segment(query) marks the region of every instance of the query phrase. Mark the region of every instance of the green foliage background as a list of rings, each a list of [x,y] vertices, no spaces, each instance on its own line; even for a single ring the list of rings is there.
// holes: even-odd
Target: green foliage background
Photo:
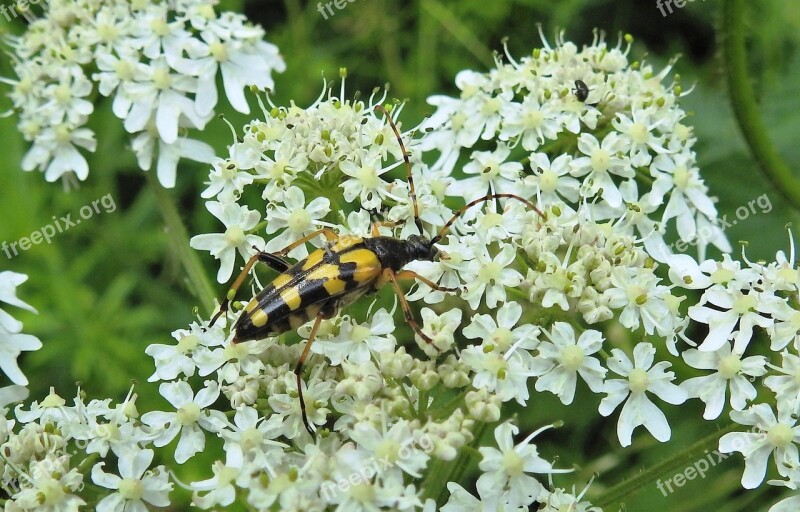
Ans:
[[[518,57],[541,45],[535,23],[541,23],[550,41],[558,28],[577,44],[591,42],[593,28],[603,29],[613,42],[621,31],[637,38],[631,59],[646,59],[660,68],[676,53],[684,54],[675,67],[686,90],[694,84],[696,89],[681,102],[696,130],[698,159],[705,179],[719,199],[719,211],[734,220],[736,208],[766,192],[774,209],[740,221],[727,233],[731,241],[748,240],[748,258],[773,259],[776,250],[789,248],[785,224],[798,218],[764,179],[746,150],[731,113],[718,54],[718,1],[694,1],[663,18],[653,1],[621,0],[412,1],[356,0],[325,20],[314,3],[265,1],[221,1],[221,9],[240,10],[267,29],[268,39],[279,46],[289,69],[276,78],[276,102],[308,104],[320,93],[322,77],[337,80],[339,67],[349,68],[347,91],[368,94],[374,87],[390,83],[392,96],[408,100],[402,122],[411,127],[433,111],[424,98],[435,93],[455,94],[454,75],[461,69],[487,70],[505,37],[512,54]],[[39,336],[45,348],[21,358],[34,400],[43,397],[52,385],[63,396],[73,396],[77,380],[90,397],[123,398],[133,380],[139,382],[140,411],[164,406],[146,380],[154,368],[143,348],[152,343],[170,343],[170,331],[187,326],[199,301],[188,292],[181,266],[173,252],[151,189],[127,147],[127,137],[107,102],[100,101],[91,125],[100,139],[97,152],[89,157],[91,173],[78,189],[65,192],[60,183],[47,184],[40,173],[22,173],[19,163],[27,147],[17,132],[14,117],[0,120],[0,241],[14,242],[69,212],[76,218],[79,208],[110,192],[118,206],[114,213],[102,213],[57,236],[50,245],[37,245],[10,260],[0,251],[0,270],[14,270],[31,276],[18,295],[38,309],[39,315],[12,311],[25,325],[25,332]],[[666,410],[674,430],[672,441],[664,446],[647,435],[637,436],[633,448],[622,452],[615,437],[615,418],[598,421],[597,398],[584,393],[563,419],[570,428],[548,432],[539,446],[547,457],[558,457],[561,468],[578,462],[585,481],[598,471],[593,493],[638,472],[690,444],[716,427],[698,420],[703,410],[694,403]],[[763,0],[751,3],[749,65],[770,135],[791,168],[800,167],[797,137],[800,132],[800,8],[793,1]],[[711,470],[706,479],[692,481],[665,499],[653,484],[627,500],[626,510],[702,511],[712,505],[722,511],[759,510],[774,501],[774,490],[740,491],[741,461],[732,457]],[[199,195],[208,172],[206,168],[184,160],[179,167],[178,187],[171,192],[190,234],[218,231],[218,223],[205,209]],[[560,410],[548,394],[520,413],[523,424],[538,425],[557,419],[547,411]],[[231,132],[217,119],[203,135],[222,155]],[[0,31],[20,33],[24,23],[0,17]],[[206,253],[200,255],[211,280],[216,275],[216,264]],[[209,475],[207,463],[187,468],[187,476]],[[220,111],[237,127],[248,119],[234,111]],[[8,57],[0,57],[0,76],[11,76]],[[8,98],[1,97],[0,110],[9,108]]]

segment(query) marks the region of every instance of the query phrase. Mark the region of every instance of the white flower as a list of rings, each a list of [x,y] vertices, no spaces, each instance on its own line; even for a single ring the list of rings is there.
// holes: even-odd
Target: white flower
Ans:
[[[384,181],[381,176],[401,163],[401,161],[383,168],[380,154],[372,153],[363,156],[361,162],[357,163],[347,160],[340,163],[340,168],[343,174],[348,177],[340,186],[343,188],[344,198],[347,202],[353,202],[357,197],[362,208],[367,209],[375,209],[380,207],[384,198],[390,197],[389,188],[389,182]]]
[[[455,342],[454,334],[460,324],[463,312],[459,309],[452,309],[440,314],[438,314],[429,308],[422,308],[420,312],[423,323],[422,331],[431,339],[431,343],[428,343],[417,335],[415,338],[417,342],[423,349],[429,357],[435,357],[440,353],[450,350]]]
[[[743,411],[730,411],[731,419],[737,423],[755,427],[747,432],[732,432],[721,437],[719,441],[719,449],[722,453],[741,452],[745,460],[745,468],[741,481],[743,488],[754,489],[760,485],[765,475],[770,454],[774,453],[774,460],[780,476],[787,476],[792,468],[800,466],[797,443],[800,442],[800,425],[797,425],[793,409],[779,406],[777,419],[772,408],[766,404],[756,404]]]
[[[83,485],[83,475],[75,468],[70,468],[68,462],[70,456],[66,455],[59,456],[49,455],[41,460],[32,460],[28,467],[28,473],[32,478],[26,480],[26,485],[18,492],[12,496],[13,504],[17,506],[17,510],[28,510],[40,512],[78,512],[80,506],[87,504],[78,494]]]
[[[601,415],[608,416],[625,400],[618,422],[618,438],[623,447],[630,445],[633,431],[637,426],[642,425],[659,441],[664,442],[670,438],[671,431],[664,413],[652,403],[646,393],[649,391],[668,403],[678,405],[686,400],[687,392],[670,382],[675,378],[674,373],[665,371],[672,365],[664,361],[654,364],[655,349],[650,343],[641,342],[634,349],[634,364],[621,349],[612,349],[612,357],[607,362],[608,368],[627,379],[610,379],[605,381],[603,391],[608,395],[600,402],[599,411]]]
[[[782,363],[780,367],[770,365],[771,368],[779,372],[779,375],[770,375],[764,379],[764,384],[776,394],[777,404],[785,410],[792,410],[796,411],[800,410],[800,380],[797,379],[800,374],[800,357],[785,350],[781,353],[782,359]]]
[[[580,177],[585,176],[583,187],[586,191],[585,196],[590,198],[602,190],[602,198],[610,207],[619,207],[622,203],[622,197],[618,187],[612,179],[611,174],[626,178],[633,178],[635,173],[627,157],[618,156],[625,146],[623,140],[616,132],[611,132],[603,138],[602,144],[595,137],[587,133],[582,133],[578,139],[578,149],[585,155],[574,159],[572,163],[573,168],[572,175]]]
[[[551,161],[547,153],[531,153],[531,164],[534,174],[523,178],[522,182],[526,189],[532,189],[531,195],[535,195],[541,204],[553,204],[561,202],[562,198],[566,201],[573,203],[578,203],[580,182],[576,179],[570,176],[572,156],[568,154],[561,154]]]
[[[392,334],[395,330],[395,324],[392,315],[386,309],[382,308],[371,314],[369,321],[360,324],[350,319],[343,320],[338,334],[327,339],[321,337],[314,342],[310,351],[327,356],[333,366],[338,366],[344,361],[361,364],[368,362],[372,353],[378,353],[389,350],[393,351],[396,343],[396,337]]]
[[[167,507],[170,503],[168,495],[174,486],[169,480],[169,474],[163,465],[145,474],[152,462],[154,452],[148,449],[140,450],[134,449],[119,459],[119,476],[102,471],[105,462],[99,462],[92,467],[92,481],[99,486],[118,491],[108,495],[98,502],[96,510],[100,512],[144,512],[148,509],[145,503],[158,507]]]
[[[351,438],[357,443],[359,447],[365,450],[384,467],[397,466],[407,474],[417,478],[421,477],[421,471],[426,467],[429,456],[415,441],[412,430],[407,420],[400,420],[387,429],[386,425],[380,430],[369,424],[359,423],[350,433]]]
[[[673,321],[664,297],[669,294],[669,290],[666,286],[659,284],[659,279],[650,269],[617,267],[612,270],[611,277],[611,282],[614,287],[609,289],[604,292],[608,299],[609,306],[616,309],[622,308],[619,320],[624,327],[634,330],[643,322],[646,334],[653,334],[656,330],[660,334],[665,335],[672,331]]]
[[[686,390],[689,397],[699,398],[707,405],[703,417],[708,420],[715,419],[720,415],[725,404],[726,389],[730,388],[731,395],[730,403],[734,410],[743,410],[749,401],[754,400],[758,392],[749,380],[753,377],[760,377],[767,372],[767,359],[763,356],[753,356],[744,358],[739,354],[731,351],[730,343],[726,343],[715,352],[704,352],[694,349],[685,350],[682,355],[687,364],[694,368],[717,371],[713,374],[689,379],[681,383],[680,387]]]
[[[260,220],[260,216],[258,212],[232,202],[222,203],[210,200],[206,205],[207,209],[225,225],[226,231],[222,234],[207,234],[195,235],[190,241],[190,246],[195,249],[209,251],[215,258],[220,260],[220,268],[217,275],[218,282],[223,283],[229,280],[232,274],[237,250],[243,257],[248,258],[252,251],[253,246],[262,247],[264,243],[263,238],[246,232],[253,229]]]
[[[495,439],[499,448],[483,447],[478,448],[483,458],[478,466],[484,473],[478,478],[477,488],[492,489],[496,495],[508,491],[508,503],[511,508],[526,506],[533,502],[543,489],[542,484],[535,478],[527,473],[535,473],[549,475],[572,471],[566,470],[554,469],[551,463],[541,458],[535,445],[531,444],[532,438],[551,426],[544,427],[532,433],[519,443],[515,444],[513,438],[519,431],[518,427],[506,421],[495,428]]]
[[[482,339],[481,344],[465,348],[461,353],[461,362],[474,371],[473,384],[477,389],[484,389],[499,394],[504,402],[514,399],[523,406],[528,399],[527,378],[532,375],[530,370],[534,360],[529,351],[538,345],[538,328],[529,324],[524,324],[514,327],[522,315],[522,308],[517,302],[507,302],[496,311],[497,321],[489,315],[476,315],[470,324],[464,328],[463,333],[465,337],[473,339],[478,338]]]
[[[205,381],[205,387],[198,392],[196,396],[187,382],[183,381],[161,383],[159,388],[160,394],[170,402],[177,411],[173,412],[150,411],[144,414],[141,420],[152,428],[160,430],[160,436],[154,440],[153,444],[159,448],[169,443],[180,434],[180,438],[175,451],[175,461],[182,464],[205,448],[205,436],[200,428],[214,432],[218,431],[225,423],[224,414],[218,411],[204,411],[204,409],[213,404],[219,396],[219,389],[217,383],[212,381]]]
[[[603,349],[603,335],[597,330],[585,330],[576,341],[573,327],[565,322],[555,322],[550,333],[543,331],[549,341],[543,341],[537,346],[538,353],[531,368],[533,375],[538,376],[535,387],[537,391],[549,391],[557,395],[564,405],[572,404],[574,397],[578,373],[582,377],[592,391],[599,394],[603,389],[603,380],[607,372],[598,359],[589,356]]]
[[[447,190],[448,195],[461,196],[468,202],[490,193],[518,193],[518,182],[522,169],[522,164],[514,161],[506,161],[512,151],[502,142],[493,152],[474,152],[469,163],[465,165],[463,169],[464,173],[476,176],[458,180],[451,183]]]
[[[268,252],[275,252],[281,250],[297,240],[310,234],[318,228],[319,220],[330,212],[330,201],[325,197],[316,197],[307,204],[303,190],[298,187],[292,186],[286,192],[283,198],[283,204],[267,210],[266,219],[267,225],[266,230],[267,234],[272,234],[283,228],[287,228],[278,235],[271,238],[267,243],[264,250]],[[301,244],[286,255],[299,260],[308,256],[308,250],[306,244]]]
[[[469,304],[472,309],[477,309],[484,296],[487,307],[494,309],[498,303],[506,301],[506,287],[517,287],[522,281],[522,275],[516,270],[508,267],[514,262],[516,255],[516,249],[511,244],[504,244],[497,256],[491,257],[485,247],[481,247],[476,253],[475,258],[468,263],[466,268],[461,274],[462,280],[467,283],[465,292],[462,296]]]
[[[734,342],[733,350],[738,353],[744,353],[753,335],[753,328],[758,325],[765,329],[773,326],[773,320],[762,316],[760,311],[767,303],[766,294],[753,290],[743,293],[748,290],[727,289],[725,290],[712,288],[704,292],[701,304],[695,305],[689,308],[688,315],[695,321],[707,324],[710,331],[698,349],[705,351],[713,351],[719,349],[724,343],[732,338]],[[705,303],[712,304],[718,308],[706,307]],[[738,324],[738,331],[734,337],[733,332]]]
[[[153,358],[156,368],[155,372],[148,378],[148,382],[173,380],[182,374],[187,377],[194,375],[197,365],[197,360],[203,358],[199,354],[208,352],[208,347],[223,344],[225,336],[220,323],[208,329],[203,329],[193,323],[189,330],[180,329],[173,332],[172,336],[179,342],[175,345],[153,344],[146,346],[145,353]]]

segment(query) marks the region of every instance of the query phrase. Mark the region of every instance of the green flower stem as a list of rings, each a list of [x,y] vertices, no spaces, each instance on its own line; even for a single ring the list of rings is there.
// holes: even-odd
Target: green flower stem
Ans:
[[[86,458],[80,462],[77,468],[80,473],[86,475],[98,459],[99,459],[100,455],[96,453],[91,453],[93,454],[88,454]]]
[[[732,423],[700,440],[685,450],[611,487],[597,499],[592,500],[594,505],[609,510],[623,502],[624,498],[634,493],[645,486],[676,470],[687,466],[702,458],[708,457],[706,451],[717,449],[718,441],[722,436],[735,430],[742,426]]]
[[[154,171],[144,173],[153,192],[166,226],[165,230],[167,237],[170,241],[172,251],[180,261],[186,273],[187,285],[191,292],[206,310],[209,315],[215,311],[217,294],[209,279],[197,253],[189,247],[189,236],[171,196],[161,185],[158,181]]]
[[[740,129],[760,169],[772,184],[776,191],[783,195],[795,209],[800,210],[800,180],[781,158],[768,136],[767,131],[759,115],[758,107],[747,69],[745,43],[744,0],[724,0],[722,30],[723,39],[722,43],[728,86],[732,107]]]

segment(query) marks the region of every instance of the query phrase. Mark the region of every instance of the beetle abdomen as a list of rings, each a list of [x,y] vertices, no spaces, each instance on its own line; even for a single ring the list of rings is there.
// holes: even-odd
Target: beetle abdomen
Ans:
[[[299,327],[319,314],[327,318],[334,315],[340,309],[373,289],[383,269],[380,261],[375,252],[366,247],[360,237],[341,237],[338,241],[330,247],[318,249],[280,275],[250,301],[234,326],[236,333],[235,341],[240,342],[280,334]]]

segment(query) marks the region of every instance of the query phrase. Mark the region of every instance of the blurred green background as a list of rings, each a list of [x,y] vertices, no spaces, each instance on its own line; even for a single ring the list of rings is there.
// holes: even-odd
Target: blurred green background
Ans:
[[[409,100],[401,120],[411,127],[433,111],[424,101],[430,94],[455,94],[454,76],[460,69],[488,70],[505,37],[513,56],[522,56],[541,44],[535,23],[541,23],[550,41],[559,28],[576,44],[591,43],[593,28],[603,29],[614,43],[619,32],[632,34],[636,40],[630,60],[646,59],[660,69],[674,54],[683,54],[675,67],[686,90],[694,84],[694,92],[680,101],[696,130],[699,165],[722,213],[735,220],[735,209],[766,193],[773,210],[742,219],[726,233],[733,244],[747,239],[749,259],[773,259],[776,251],[790,247],[785,224],[798,218],[764,179],[748,153],[733,119],[726,92],[716,29],[719,21],[719,2],[697,0],[663,17],[654,1],[558,0],[486,1],[415,1],[357,0],[325,19],[314,3],[290,1],[222,1],[219,8],[241,11],[266,28],[268,39],[279,46],[289,69],[276,77],[276,103],[306,105],[319,95],[323,77],[337,81],[339,67],[348,67],[347,91],[369,95],[373,87],[391,84],[390,96]],[[18,135],[13,117],[0,119],[0,241],[14,241],[69,213],[76,217],[80,207],[111,193],[118,210],[100,214],[57,236],[50,245],[37,245],[10,260],[0,252],[0,269],[27,273],[31,279],[19,289],[19,297],[38,308],[38,316],[17,310],[10,311],[26,325],[23,331],[40,337],[45,348],[20,358],[34,399],[40,399],[52,385],[64,396],[72,396],[78,380],[90,397],[123,398],[133,379],[144,385],[154,366],[143,350],[150,343],[171,343],[170,332],[191,323],[198,301],[188,292],[181,266],[172,251],[154,197],[127,146],[127,136],[102,99],[90,123],[100,139],[96,153],[88,156],[91,173],[78,189],[65,192],[61,184],[47,184],[40,173],[23,173],[19,164],[27,146]],[[601,422],[596,411],[598,397],[583,393],[563,418],[569,427],[546,433],[539,449],[561,467],[581,464],[584,481],[599,471],[593,490],[603,489],[694,442],[715,427],[698,421],[703,410],[694,403],[678,408],[666,408],[673,430],[673,441],[663,446],[648,435],[637,435],[633,449],[619,451],[614,431],[617,414]],[[800,131],[800,7],[793,1],[764,0],[750,3],[748,63],[770,136],[791,168],[800,167],[796,140]],[[775,501],[773,489],[743,493],[738,483],[743,465],[734,456],[712,469],[704,480],[694,480],[666,498],[652,485],[628,499],[626,510],[702,511],[712,505],[721,511],[760,510]],[[205,209],[199,196],[208,168],[182,160],[176,189],[170,191],[191,234],[219,231],[220,225]],[[549,393],[524,412],[525,422],[537,425],[557,419],[550,411],[563,411]],[[222,154],[231,134],[222,121],[214,120],[203,136]],[[0,31],[18,33],[25,27],[18,19],[9,22],[0,15]],[[248,118],[225,108],[220,111],[237,127]],[[207,253],[200,254],[212,281],[218,266]],[[139,400],[140,411],[164,406],[151,398]],[[0,76],[11,76],[8,57],[0,56]],[[0,111],[11,105],[4,95],[0,99]],[[198,475],[208,474],[207,467],[200,465]]]

